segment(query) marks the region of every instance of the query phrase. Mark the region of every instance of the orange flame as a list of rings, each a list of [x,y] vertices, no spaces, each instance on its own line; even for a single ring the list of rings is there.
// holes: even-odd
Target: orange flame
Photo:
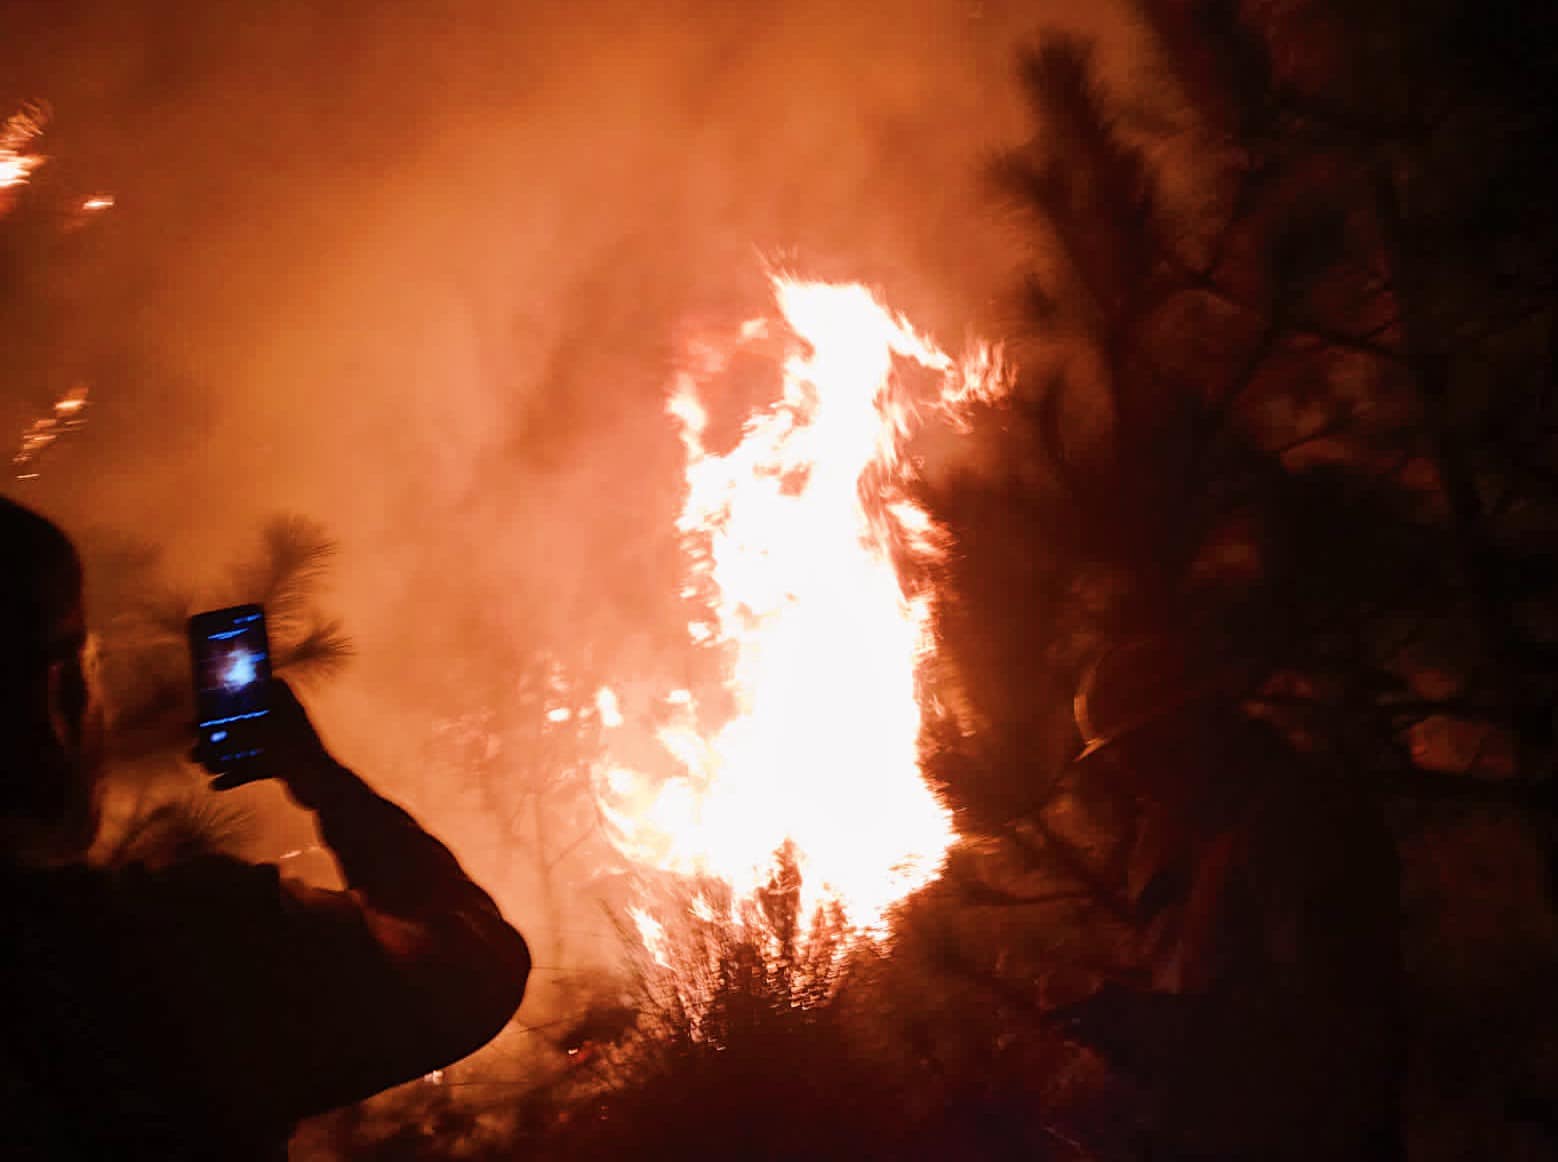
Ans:
[[[44,163],[45,157],[30,150],[30,146],[42,133],[48,118],[48,107],[40,103],[30,103],[0,123],[0,193],[27,183],[32,172]]]
[[[700,725],[698,700],[686,689],[667,693],[651,715],[623,715],[611,689],[597,696],[607,747],[597,787],[620,850],[641,865],[676,873],[719,877],[744,899],[768,881],[777,851],[788,844],[803,877],[803,915],[824,901],[837,901],[857,930],[878,930],[888,907],[935,876],[954,835],[948,813],[925,784],[917,763],[921,715],[915,677],[931,643],[927,595],[905,590],[892,561],[894,544],[915,555],[940,551],[941,530],[905,493],[903,447],[918,418],[894,368],[906,361],[942,379],[942,405],[966,398],[994,371],[988,352],[961,367],[859,287],[774,278],[778,310],[799,344],[784,358],[782,398],[747,418],[734,448],[711,450],[705,391],[735,353],[774,346],[766,321],[749,322],[729,345],[694,347],[690,366],[675,378],[667,405],[686,448],[686,500],[677,526],[692,568],[685,596],[706,598],[709,610],[688,623],[690,639],[722,650],[734,714],[717,730]],[[664,927],[637,908],[633,917],[652,956],[663,962]],[[643,736],[675,766],[669,777],[644,773]]]

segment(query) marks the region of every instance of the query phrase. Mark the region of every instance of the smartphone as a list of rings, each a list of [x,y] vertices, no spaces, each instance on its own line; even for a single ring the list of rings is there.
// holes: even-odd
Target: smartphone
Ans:
[[[194,614],[188,624],[192,663],[200,757],[208,766],[228,773],[229,782],[242,781],[241,775],[265,749],[268,722],[271,666],[264,610],[260,605],[248,604]]]

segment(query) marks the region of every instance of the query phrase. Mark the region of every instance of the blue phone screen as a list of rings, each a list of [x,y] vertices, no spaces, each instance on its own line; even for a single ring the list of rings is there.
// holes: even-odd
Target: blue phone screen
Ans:
[[[263,609],[250,605],[198,614],[191,621],[191,638],[199,731],[209,754],[219,765],[234,764],[258,755],[263,749],[263,722],[269,711],[270,656]]]

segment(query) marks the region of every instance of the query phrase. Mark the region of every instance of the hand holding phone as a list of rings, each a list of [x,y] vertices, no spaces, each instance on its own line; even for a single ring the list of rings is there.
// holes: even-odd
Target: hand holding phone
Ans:
[[[243,762],[234,770],[224,770],[207,762],[206,766],[215,776],[211,783],[212,789],[223,790],[259,779],[275,778],[282,782],[295,801],[313,810],[336,787],[341,786],[344,769],[330,754],[320,739],[303,707],[284,680],[271,678],[269,692],[270,712],[265,721],[264,746],[260,753]]]

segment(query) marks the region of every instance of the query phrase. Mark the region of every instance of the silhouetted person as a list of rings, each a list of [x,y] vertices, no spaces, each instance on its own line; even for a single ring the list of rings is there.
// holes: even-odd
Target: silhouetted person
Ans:
[[[95,830],[102,731],[84,622],[80,561],[66,536],[41,516],[0,499],[0,931],[0,1155],[8,1159],[280,1159],[295,1121],[422,1075],[473,1052],[504,1027],[521,1000],[530,965],[526,944],[443,846],[329,755],[285,684],[275,683],[274,729],[264,768],[313,812],[350,890],[313,889],[281,878],[277,868],[211,855],[160,869],[104,870],[82,862]]]
[[[1271,728],[1242,714],[1229,683],[1213,663],[1197,664],[1187,648],[1159,640],[1118,647],[1102,657],[1077,696],[1077,716],[1091,777],[1111,780],[1137,803],[1139,824],[1128,865],[1127,888],[1138,936],[1132,984],[1115,983],[1057,1015],[1076,1038],[1092,1046],[1136,1086],[1147,1112],[1142,1157],[1154,1159],[1389,1160],[1401,1157],[1399,1121],[1400,1028],[1399,871],[1394,841],[1377,809],[1299,754]]]

